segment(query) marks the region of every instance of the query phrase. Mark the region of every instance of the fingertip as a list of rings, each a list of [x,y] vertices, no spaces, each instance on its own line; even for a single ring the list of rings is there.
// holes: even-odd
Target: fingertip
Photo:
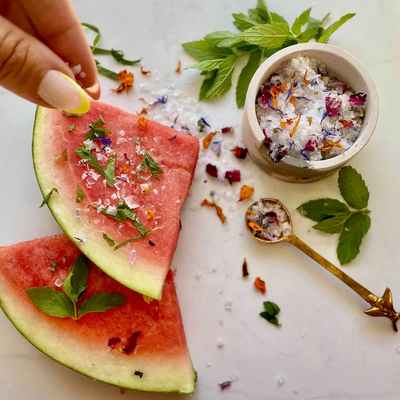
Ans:
[[[84,89],[85,91],[92,99],[97,100],[99,99],[101,94],[101,90],[100,85],[98,79],[97,82],[92,86],[88,88]]]

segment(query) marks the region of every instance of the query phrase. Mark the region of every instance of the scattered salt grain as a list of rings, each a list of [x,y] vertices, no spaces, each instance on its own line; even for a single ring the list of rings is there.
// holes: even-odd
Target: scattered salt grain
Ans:
[[[229,378],[233,381],[237,381],[239,376],[238,372],[236,371],[232,371],[230,375],[229,374]]]
[[[206,363],[207,367],[211,367],[211,363],[207,363],[207,365]]]
[[[61,287],[63,284],[63,280],[61,278],[57,278],[57,279],[54,284],[56,287]]]
[[[297,389],[293,389],[293,392],[294,394],[298,394],[299,392]]]
[[[306,333],[301,333],[301,337],[304,338],[306,335]]]
[[[217,272],[218,268],[217,269],[217,265],[213,265],[212,268],[213,272]]]
[[[220,318],[219,317],[218,322],[222,327],[224,323],[224,322],[222,318]]]
[[[285,383],[286,379],[286,377],[282,374],[280,374],[277,379],[277,381],[279,385],[283,385]]]
[[[81,78],[85,78],[86,77],[86,73],[83,71],[82,70],[79,74]]]
[[[223,338],[219,338],[217,341],[217,343],[216,343],[218,348],[222,348],[224,346],[225,342]]]
[[[202,276],[203,275],[199,272],[196,272],[195,276],[196,280],[200,280]]]
[[[111,205],[109,207],[108,205],[107,211],[106,211],[108,215],[115,216],[117,215],[118,211],[116,207]]]
[[[130,264],[132,265],[134,264],[136,260],[137,254],[135,249],[134,248],[131,252],[130,257]]]
[[[111,203],[109,199],[105,199],[103,203],[104,203],[104,206],[108,207]]]
[[[96,219],[92,222],[97,225],[98,224],[100,223],[100,220]]]
[[[80,213],[80,209],[78,207],[75,212],[75,218],[77,219],[81,219]]]
[[[88,139],[83,142],[83,143],[87,150],[91,150],[95,148],[96,146],[94,142],[92,140]]]
[[[72,67],[71,66],[71,70],[73,74],[73,75],[77,75],[77,74],[81,73],[82,69],[80,64],[76,65]]]
[[[139,207],[139,205],[136,200],[135,202],[134,196],[128,196],[124,198],[124,200],[127,205],[130,209],[134,209]]]
[[[228,300],[227,301],[226,299],[224,304],[225,310],[226,310],[230,311],[232,308],[232,301]]]
[[[396,350],[396,352],[400,354],[400,346],[397,346],[395,350]]]

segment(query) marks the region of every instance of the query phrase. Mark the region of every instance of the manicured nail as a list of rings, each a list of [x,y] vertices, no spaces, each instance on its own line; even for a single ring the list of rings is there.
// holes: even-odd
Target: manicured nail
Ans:
[[[46,102],[55,107],[71,113],[83,114],[89,111],[90,105],[88,98],[82,88],[73,80],[59,71],[53,70],[49,70],[42,80],[38,89],[38,95]]]
[[[97,81],[94,85],[88,88],[84,89],[87,94],[95,100],[98,100],[100,97],[101,92],[99,82]]]

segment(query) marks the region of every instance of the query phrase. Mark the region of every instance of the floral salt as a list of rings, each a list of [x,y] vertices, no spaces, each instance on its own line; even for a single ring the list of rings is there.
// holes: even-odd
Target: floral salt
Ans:
[[[261,199],[251,207],[246,215],[246,221],[254,237],[256,237],[266,241],[277,241],[283,237],[288,236],[291,232],[291,228],[286,211],[277,203]]]
[[[261,88],[260,94],[256,102],[256,112],[259,124],[265,136],[265,144],[269,150],[270,157],[275,161],[279,161],[286,155],[296,158],[314,161],[335,157],[343,153],[354,144],[360,133],[365,112],[366,95],[362,93],[356,93],[348,86],[327,73],[325,65],[316,59],[300,56],[283,63]]]

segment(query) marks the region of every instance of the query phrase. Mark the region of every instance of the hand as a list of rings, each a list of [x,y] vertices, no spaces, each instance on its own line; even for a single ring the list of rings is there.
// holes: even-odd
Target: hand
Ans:
[[[78,18],[69,0],[0,0],[0,85],[14,93],[34,103],[44,106],[52,106],[70,112],[83,113],[88,111],[90,107],[87,97],[75,80],[79,82],[89,95],[94,99],[98,99],[100,95],[100,88],[98,83],[96,66],[85,35]]]

